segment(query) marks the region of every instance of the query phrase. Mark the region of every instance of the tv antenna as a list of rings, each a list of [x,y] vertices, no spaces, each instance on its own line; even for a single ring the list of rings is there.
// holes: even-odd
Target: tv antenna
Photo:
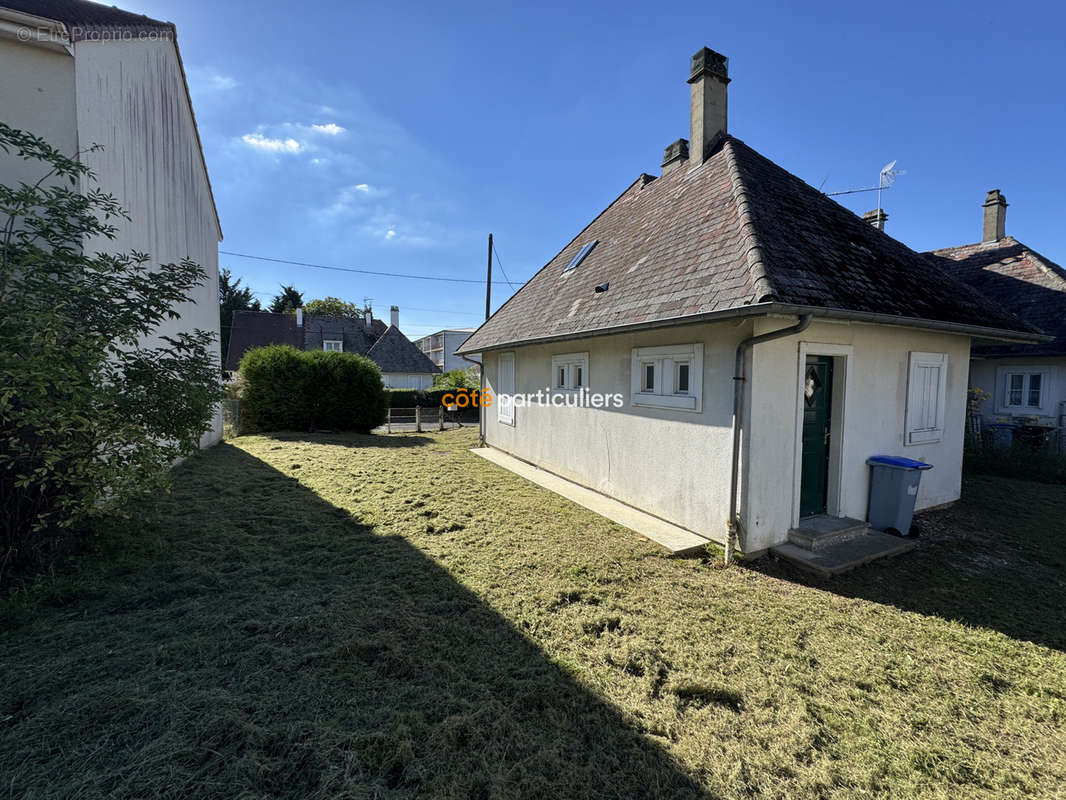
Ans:
[[[876,191],[878,192],[878,201],[877,210],[879,216],[882,209],[882,191],[891,188],[897,176],[905,174],[904,170],[893,169],[898,161],[894,160],[883,167],[879,174],[878,185],[864,188],[838,191],[826,193],[826,196],[834,196],[857,193]]]

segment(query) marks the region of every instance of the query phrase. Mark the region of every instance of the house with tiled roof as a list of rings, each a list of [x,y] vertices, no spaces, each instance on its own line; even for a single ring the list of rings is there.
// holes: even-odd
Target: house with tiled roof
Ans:
[[[983,204],[982,240],[976,243],[936,250],[931,253],[941,266],[957,278],[1049,335],[1051,340],[1035,343],[977,342],[971,350],[970,385],[988,395],[980,404],[981,415],[987,424],[998,421],[1035,423],[1048,429],[1066,427],[1066,269],[1006,233],[1006,199],[999,190],[990,190]]]
[[[173,24],[87,0],[0,0],[0,120],[10,126],[42,138],[64,155],[76,155],[95,175],[95,187],[114,196],[131,217],[109,219],[117,230],[114,238],[87,242],[87,247],[109,252],[146,252],[154,264],[177,263],[187,258],[202,266],[208,279],[189,293],[190,300],[173,306],[176,317],[164,321],[139,344],[154,349],[182,332],[208,331],[219,337],[218,284],[218,247],[222,233]],[[41,179],[39,162],[0,152],[0,183],[9,186]],[[222,418],[219,410],[200,445],[211,445],[221,438]]]
[[[346,352],[367,356],[378,365],[386,388],[405,389],[427,389],[432,387],[434,377],[442,371],[414,344],[399,330],[399,307],[391,306],[389,326],[368,310],[359,318],[333,315],[305,314],[302,308],[292,313],[277,313],[257,311],[234,311],[225,369],[230,372],[237,372],[242,356],[250,349],[275,344],[289,345],[298,349]]]
[[[458,353],[482,355],[484,388],[495,397],[481,424],[485,445],[503,455],[647,514],[663,523],[753,556],[769,550],[810,563],[813,553],[848,548],[871,556],[898,551],[900,539],[866,530],[872,455],[899,456],[928,463],[915,499],[919,509],[947,504],[959,498],[970,340],[1031,343],[1040,336],[1021,319],[844,208],[727,132],[728,62],[706,47],[692,58],[689,73],[690,136],[666,147],[660,176],[641,174],[466,341]]]

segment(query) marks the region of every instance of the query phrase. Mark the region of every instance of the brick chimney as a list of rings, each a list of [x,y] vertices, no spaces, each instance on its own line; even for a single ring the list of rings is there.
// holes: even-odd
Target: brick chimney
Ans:
[[[364,311],[364,321],[365,327],[368,331],[372,329],[373,317],[371,309],[367,308]]]
[[[399,307],[395,305],[390,306],[390,325],[398,329],[399,325]]]
[[[700,166],[706,158],[711,145],[717,135],[727,133],[727,86],[730,81],[728,74],[728,59],[723,55],[704,47],[691,58],[689,83],[691,88],[690,97],[690,115],[689,162],[692,167]]]
[[[988,192],[984,203],[983,226],[982,242],[992,242],[1002,240],[1005,236],[1005,218],[1007,203],[1005,198],[997,188]]]
[[[296,323],[297,327],[303,327],[303,311],[302,307],[297,307],[295,311],[296,317]]]
[[[865,212],[862,216],[863,221],[867,222],[877,229],[883,231],[888,215],[883,209],[879,209]]]

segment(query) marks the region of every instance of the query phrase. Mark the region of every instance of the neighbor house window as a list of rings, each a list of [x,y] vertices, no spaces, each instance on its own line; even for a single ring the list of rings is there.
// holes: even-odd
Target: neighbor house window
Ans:
[[[340,340],[323,340],[323,350],[327,352],[343,352],[343,342]]]
[[[637,406],[671,408],[698,412],[702,410],[703,343],[692,344],[637,348],[632,351],[632,403]]]
[[[588,377],[588,362],[589,356],[588,352],[579,353],[559,354],[552,356],[552,373],[553,377],[552,388],[556,391],[577,391],[587,387]]]
[[[1004,386],[1003,410],[1035,411],[1043,406],[1044,389],[1046,384],[1044,373],[1024,368],[1013,368],[1006,371]]]
[[[948,357],[945,353],[911,352],[910,357],[906,419],[905,444],[910,445],[937,442],[943,438],[945,410],[947,372]]]

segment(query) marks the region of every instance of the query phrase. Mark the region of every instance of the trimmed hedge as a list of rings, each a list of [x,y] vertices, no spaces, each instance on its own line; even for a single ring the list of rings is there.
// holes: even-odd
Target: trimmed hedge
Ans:
[[[441,398],[446,394],[455,393],[455,389],[430,389],[426,390],[406,389],[387,389],[390,408],[436,407],[441,405]]]
[[[261,431],[322,429],[367,432],[385,422],[388,403],[379,368],[369,358],[349,353],[315,351],[305,352],[282,344],[248,350],[240,362],[240,373],[243,384],[243,417],[249,426]]]

